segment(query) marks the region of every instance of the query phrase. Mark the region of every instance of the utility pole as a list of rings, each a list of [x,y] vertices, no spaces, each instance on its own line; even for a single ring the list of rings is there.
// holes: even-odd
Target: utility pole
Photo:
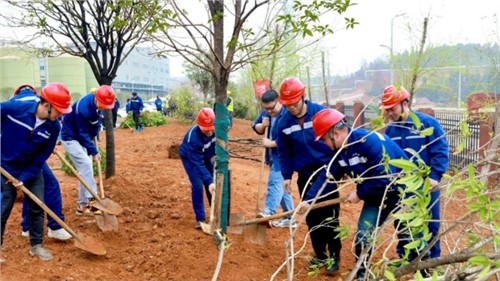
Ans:
[[[394,53],[393,48],[394,41],[393,37],[393,27],[394,19],[401,16],[406,15],[406,13],[402,13],[394,16],[391,20],[391,27],[390,34],[391,38],[390,45],[390,63],[391,67],[390,78],[390,84],[393,85],[394,83],[394,74],[393,67],[394,69],[393,61],[393,57]]]

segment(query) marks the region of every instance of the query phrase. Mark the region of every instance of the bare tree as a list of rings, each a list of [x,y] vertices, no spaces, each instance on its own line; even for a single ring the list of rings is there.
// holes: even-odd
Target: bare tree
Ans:
[[[158,0],[146,1],[63,1],[6,1],[14,11],[2,8],[1,15],[12,28],[27,28],[32,31],[31,35],[20,40],[20,45],[36,47],[31,43],[39,39],[49,39],[53,46],[43,50],[51,55],[66,54],[83,58],[88,62],[99,85],[111,85],[120,65],[134,48],[139,43],[150,26],[154,24],[158,11],[164,8]],[[115,174],[114,136],[110,109],[105,111],[106,143],[106,177],[109,178]],[[163,11],[168,14],[168,9]]]
[[[299,1],[295,1],[294,6],[288,1],[272,1],[268,0],[254,1],[236,1],[210,0],[206,1],[207,16],[202,18],[190,15],[185,2],[172,0],[170,3],[174,12],[158,30],[154,37],[165,45],[165,49],[179,54],[190,63],[206,70],[211,73],[214,82],[216,122],[216,134],[218,139],[216,151],[217,173],[223,175],[225,179],[222,187],[223,197],[221,224],[222,230],[226,230],[228,213],[227,184],[228,151],[227,146],[229,120],[226,106],[227,94],[227,87],[230,73],[248,64],[267,59],[299,34],[310,36],[318,32],[324,35],[333,32],[330,26],[321,24],[318,16],[330,12],[341,14],[351,5],[350,1],[315,1],[311,4],[304,5]],[[278,33],[273,35],[275,29],[270,24],[279,21],[283,23]],[[257,17],[261,26],[255,30],[251,26],[251,19]],[[348,28],[356,23],[351,19],[346,19]],[[226,22],[232,23],[232,28],[226,30]],[[229,39],[225,40],[225,31],[229,32]]]

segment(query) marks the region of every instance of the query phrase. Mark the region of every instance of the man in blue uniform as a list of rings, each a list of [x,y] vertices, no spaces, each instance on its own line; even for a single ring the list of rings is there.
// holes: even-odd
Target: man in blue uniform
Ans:
[[[71,112],[69,91],[63,83],[50,83],[42,89],[40,102],[35,100],[22,102],[10,101],[0,103],[1,123],[1,133],[0,137],[1,147],[1,167],[19,180],[19,184],[14,184],[2,175],[1,180],[2,195],[1,216],[1,244],[3,244],[3,238],[7,221],[12,210],[16,197],[17,186],[23,185],[43,202],[44,196],[44,187],[42,167],[54,149],[61,126],[57,120],[62,114]],[[30,256],[36,256],[42,260],[50,260],[54,257],[48,250],[43,247],[43,230],[44,210],[28,197],[27,201],[29,222],[30,247]]]
[[[47,164],[48,163],[44,163],[42,169],[44,184],[44,202],[60,219],[64,221],[64,216],[62,212],[62,198],[59,183],[57,179]],[[27,101],[35,101],[39,102],[40,98],[37,93],[34,87],[29,85],[21,85],[15,90],[14,95],[10,100],[22,102]],[[48,230],[47,237],[62,240],[67,240],[71,238],[71,235],[55,221],[52,217],[48,216]],[[27,209],[26,196],[23,200],[22,219],[21,225],[22,229],[22,236],[29,237],[28,209]]]
[[[118,99],[116,98],[115,97],[115,102],[114,106],[112,110],[113,126],[113,128],[117,129],[116,128],[116,124],[118,115],[118,111],[120,107],[120,103]]]
[[[214,167],[212,158],[215,156],[215,139],[214,129],[215,114],[211,108],[202,108],[198,114],[197,119],[197,125],[193,126],[186,134],[180,147],[180,155],[182,163],[191,183],[192,206],[195,213],[196,219],[195,228],[201,228],[201,222],[205,222],[206,217],[205,213],[203,191],[204,188],[209,202],[211,201],[211,193],[215,188],[213,176]]]
[[[355,240],[355,250],[358,258],[365,248],[370,245],[372,232],[385,221],[391,212],[395,211],[401,198],[398,190],[403,190],[404,186],[391,184],[391,177],[396,177],[401,170],[389,165],[386,172],[383,159],[385,153],[392,159],[408,159],[404,151],[387,136],[376,132],[370,132],[361,128],[353,129],[348,126],[343,114],[333,109],[323,109],[315,115],[312,122],[313,128],[316,135],[316,141],[322,140],[334,152],[330,154],[330,158],[338,153],[331,166],[329,172],[336,181],[340,180],[344,174],[350,176],[354,179],[358,177],[364,179],[357,182],[357,189],[350,192],[345,202],[356,203],[363,199],[364,203],[358,222]],[[314,192],[321,188],[321,184],[326,178],[326,173],[322,173],[319,180],[312,186],[310,192]],[[366,266],[364,262],[357,273],[358,280],[366,280]],[[409,241],[408,237],[400,232],[398,246],[405,246]],[[394,225],[396,229],[400,230],[402,225],[395,220]]]
[[[61,135],[62,139],[62,144],[69,155],[79,174],[92,190],[97,193],[97,188],[93,173],[92,158],[97,161],[101,161],[101,156],[93,140],[97,136],[99,129],[99,110],[113,109],[115,101],[115,92],[111,86],[104,85],[99,87],[96,91],[85,96],[72,105],[73,110],[71,113],[64,116]],[[79,185],[77,215],[81,215],[92,216],[101,212],[92,206],[95,199],[85,188],[81,182]]]
[[[333,184],[328,184],[321,194],[309,193],[310,187],[305,185],[314,172],[329,162],[331,158],[331,150],[322,142],[314,142],[315,135],[312,129],[312,118],[319,111],[326,108],[305,99],[305,86],[296,78],[286,78],[282,83],[280,89],[279,102],[284,105],[287,111],[280,119],[278,125],[278,134],[277,143],[279,159],[284,180],[283,187],[287,193],[291,193],[291,181],[294,171],[298,173],[297,185],[303,202],[323,195],[317,202],[338,198],[337,186]],[[339,269],[340,261],[341,242],[334,230],[339,227],[339,204],[310,211],[306,218],[306,222],[309,228],[312,245],[316,256],[310,261],[310,265],[323,266],[326,259],[333,259],[335,263],[327,262],[326,274],[333,274]],[[311,182],[315,181],[314,177]]]
[[[261,101],[264,109],[254,122],[252,127],[256,133],[263,135],[267,127],[269,133],[263,138],[262,143],[263,147],[266,148],[265,158],[266,164],[270,165],[270,171],[268,179],[268,184],[265,204],[264,209],[261,214],[261,217],[269,216],[275,214],[280,204],[284,212],[294,209],[293,199],[290,193],[284,192],[283,187],[283,178],[280,166],[276,141],[278,134],[278,121],[282,115],[286,113],[286,109],[278,102],[278,93],[273,90],[267,90],[262,96]],[[290,217],[286,217],[282,219],[272,222],[272,226],[277,227],[296,227],[295,221]]]
[[[133,117],[133,119],[135,123],[135,133],[139,132],[143,130],[143,126],[140,123],[140,115],[143,110],[144,107],[142,98],[138,96],[136,92],[132,92],[132,97],[130,100],[130,111],[132,111]]]
[[[157,96],[157,99],[155,101],[155,105],[158,112],[162,112],[162,105],[163,103],[160,97],[161,96]]]
[[[397,144],[404,149],[410,148],[417,152],[426,165],[430,167],[430,172],[429,177],[431,186],[436,186],[440,181],[443,175],[447,171],[449,160],[449,148],[444,131],[436,119],[426,114],[414,111],[410,111],[409,106],[410,93],[402,86],[399,90],[393,85],[386,87],[382,96],[382,106],[391,122],[386,129],[386,134]],[[428,223],[429,230],[432,234],[432,239],[438,236],[440,224],[440,190],[431,192],[431,200],[429,204],[432,221]],[[430,250],[430,254],[431,258],[438,258],[441,253],[440,242],[438,239]],[[420,128],[416,128],[415,124],[410,116],[410,112],[416,115],[422,125]],[[429,128],[433,128],[432,134],[428,136],[422,136],[418,132]],[[419,160],[407,151],[407,155],[416,163]]]

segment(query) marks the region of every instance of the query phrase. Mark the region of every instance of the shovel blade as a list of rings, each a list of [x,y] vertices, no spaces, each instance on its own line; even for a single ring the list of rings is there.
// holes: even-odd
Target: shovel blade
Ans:
[[[228,229],[227,227],[227,231],[228,233],[237,234],[243,234],[245,227],[242,225],[241,225],[245,220],[245,215],[241,213],[235,213],[230,215],[230,219]]]
[[[100,229],[104,232],[109,232],[114,231],[114,232],[118,231],[119,228],[118,221],[115,215],[112,215],[104,212],[102,215],[96,215],[95,218],[97,224]]]
[[[202,222],[201,224],[201,228],[204,233],[208,235],[213,235],[214,232],[213,227],[211,224]]]
[[[253,225],[249,225],[245,226],[245,234],[244,236],[246,241],[252,243],[252,244],[265,245],[267,244],[267,236],[266,234],[267,226],[262,224],[251,224]]]
[[[114,215],[118,215],[122,213],[123,212],[123,208],[117,203],[107,198],[105,198],[99,200],[92,205],[94,207],[106,213],[108,213]]]
[[[74,245],[79,248],[83,250],[91,253],[95,255],[104,255],[106,254],[106,250],[102,244],[102,243],[93,238],[94,237],[83,235],[85,234],[77,234],[74,238]]]

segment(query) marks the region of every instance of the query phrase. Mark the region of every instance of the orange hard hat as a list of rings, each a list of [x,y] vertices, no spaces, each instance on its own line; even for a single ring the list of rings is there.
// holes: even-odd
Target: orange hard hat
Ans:
[[[26,89],[31,90],[36,96],[37,94],[37,92],[35,88],[31,85],[27,84],[23,84],[16,88],[14,92],[14,96],[18,95],[21,91]]]
[[[95,96],[98,102],[100,107],[104,109],[110,109],[114,108],[115,102],[115,93],[112,87],[107,85],[101,85],[95,92]]]
[[[202,108],[198,114],[197,119],[197,123],[201,130],[206,131],[210,131],[215,129],[214,124],[215,118],[215,114],[213,110],[209,108]]]
[[[379,108],[389,109],[407,99],[409,99],[410,95],[408,91],[403,87],[401,87],[398,91],[394,85],[388,85],[384,90],[382,97],[382,104]]]
[[[41,93],[41,97],[55,108],[60,112],[64,114],[69,114],[72,110],[71,103],[71,98],[69,89],[62,83],[58,82],[54,82],[48,84],[42,88]]]
[[[284,79],[281,85],[280,89],[279,102],[284,105],[289,105],[297,103],[302,97],[305,97],[305,87],[300,80],[294,77],[290,77],[285,79]]]
[[[345,119],[345,115],[338,111],[334,109],[323,109],[314,115],[312,120],[313,130],[316,136],[315,141],[317,141],[323,137],[330,129],[338,124]]]

